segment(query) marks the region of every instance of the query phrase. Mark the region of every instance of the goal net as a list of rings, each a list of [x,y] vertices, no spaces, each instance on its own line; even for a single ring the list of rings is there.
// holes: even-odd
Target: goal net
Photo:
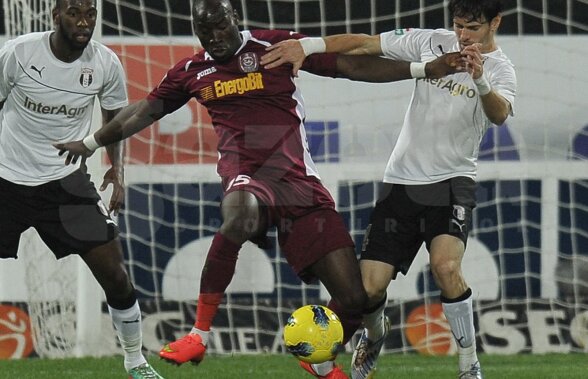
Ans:
[[[588,351],[588,182],[585,160],[588,156],[588,110],[583,103],[588,77],[580,69],[588,52],[588,1],[535,1],[507,0],[498,43],[515,64],[519,83],[514,117],[487,132],[480,149],[478,201],[464,263],[464,274],[473,291],[480,350],[501,354]],[[193,324],[201,270],[212,238],[221,223],[219,208],[222,191],[216,171],[216,138],[206,111],[193,101],[127,141],[127,204],[119,219],[128,268],[139,294],[144,317],[144,346],[151,352],[158,351],[162,344],[187,333]],[[363,84],[302,74],[298,80],[307,104],[307,133],[312,152],[326,186],[330,189],[358,247],[361,243],[387,159],[396,141],[414,83]],[[274,247],[264,251],[247,242],[242,249],[235,274],[215,322],[209,352],[218,354],[236,353],[283,352],[280,333],[289,313],[300,304],[325,303],[329,297],[320,285],[303,285],[288,267],[272,230]],[[99,2],[102,22],[100,39],[118,53],[127,72],[131,102],[144,98],[176,61],[193,53],[197,42],[191,34],[190,2],[177,0],[141,1],[106,0]],[[446,1],[432,0],[409,1],[245,0],[233,1],[245,28],[276,28],[300,31],[311,36],[351,32],[372,34],[403,27],[451,28]],[[387,313],[395,325],[383,348],[389,352],[419,352],[425,354],[453,354],[455,348],[428,265],[427,252],[421,250],[408,275],[393,282],[388,291]],[[4,0],[5,10],[12,4],[24,2]],[[5,27],[14,22],[4,14]]]

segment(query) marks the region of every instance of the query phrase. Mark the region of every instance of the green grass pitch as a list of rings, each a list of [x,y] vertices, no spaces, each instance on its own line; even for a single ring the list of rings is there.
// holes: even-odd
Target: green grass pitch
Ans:
[[[167,379],[183,378],[240,379],[276,378],[281,379],[312,378],[298,367],[296,359],[286,355],[251,355],[217,356],[208,356],[199,367],[189,364],[178,367],[166,363],[153,356],[149,358],[151,364]],[[481,355],[480,359],[486,379],[588,379],[588,354],[575,354],[521,355],[507,356]],[[91,378],[126,378],[121,357],[57,360],[36,359],[20,360],[0,360],[0,378],[38,379]],[[457,357],[428,357],[416,355],[396,355],[384,355],[380,358],[377,379],[399,378],[410,379],[457,379]],[[338,357],[338,362],[348,371],[350,356],[346,354]]]

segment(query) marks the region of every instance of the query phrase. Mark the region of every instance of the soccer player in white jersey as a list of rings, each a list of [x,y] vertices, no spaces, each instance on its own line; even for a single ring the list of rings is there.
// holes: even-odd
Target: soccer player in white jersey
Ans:
[[[425,242],[430,255],[430,265],[436,283],[441,290],[441,302],[456,342],[459,355],[459,379],[483,378],[476,352],[476,343],[472,305],[472,292],[462,275],[461,264],[465,249],[472,210],[475,206],[475,180],[479,143],[490,124],[501,125],[513,111],[516,88],[516,78],[513,65],[495,42],[495,35],[501,21],[501,0],[450,0],[449,7],[453,20],[453,31],[441,30],[400,29],[372,36],[350,34],[283,42],[269,48],[270,52],[261,61],[268,69],[289,61],[296,71],[306,55],[317,52],[381,55],[394,59],[426,62],[448,52],[461,51],[468,63],[468,72],[455,74],[439,80],[417,79],[404,124],[385,171],[383,196],[377,201],[365,237],[361,260],[361,268],[364,284],[370,300],[364,318],[365,328],[352,359],[352,378],[367,378],[373,375],[377,359],[387,332],[388,322],[384,314],[387,287],[400,271],[405,275],[421,244]]]
[[[57,0],[52,13],[55,31],[26,34],[6,42],[0,49],[0,142],[0,258],[16,258],[21,233],[31,227],[35,228],[43,240],[58,258],[74,253],[79,255],[87,264],[105,292],[107,302],[124,354],[124,365],[131,378],[161,378],[147,362],[142,352],[141,314],[134,288],[124,266],[122,249],[118,237],[119,231],[109,212],[117,212],[124,200],[123,149],[119,143],[111,145],[107,150],[113,166],[105,173],[101,191],[112,183],[113,191],[108,210],[102,202],[86,171],[85,163],[66,166],[50,144],[58,141],[80,138],[89,135],[95,98],[99,99],[105,121],[109,121],[123,107],[128,104],[124,71],[116,55],[105,46],[91,39],[97,17],[96,0]]]

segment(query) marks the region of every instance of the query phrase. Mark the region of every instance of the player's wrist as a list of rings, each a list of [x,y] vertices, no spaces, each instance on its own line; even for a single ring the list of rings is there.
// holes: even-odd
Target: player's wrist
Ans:
[[[483,73],[479,78],[473,80],[478,90],[479,96],[483,96],[491,92],[492,88],[489,82]]]
[[[94,134],[90,134],[82,140],[83,145],[89,150],[92,152],[96,150],[101,147],[101,146],[96,139]]]
[[[326,52],[326,44],[323,38],[319,37],[305,37],[298,40],[304,52],[305,56],[308,56],[312,54],[318,53],[322,53]]]
[[[412,78],[418,79],[421,78],[426,78],[426,68],[425,70],[427,63],[425,62],[411,62],[410,65],[410,71]]]

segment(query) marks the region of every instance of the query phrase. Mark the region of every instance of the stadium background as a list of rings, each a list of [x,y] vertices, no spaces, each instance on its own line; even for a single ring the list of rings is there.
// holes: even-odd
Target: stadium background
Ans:
[[[585,227],[588,223],[587,171],[584,160],[588,155],[585,128],[588,124],[588,115],[580,103],[587,97],[588,80],[581,68],[585,62],[588,27],[588,4],[584,1],[511,1],[505,1],[505,14],[497,41],[517,66],[520,82],[516,117],[487,135],[481,146],[481,174],[476,215],[466,264],[477,296],[476,309],[481,350],[498,353],[583,351],[588,348],[587,272],[588,240]],[[194,103],[172,118],[132,139],[128,145],[129,157],[127,207],[119,219],[129,268],[138,289],[145,318],[145,347],[155,352],[162,343],[186,332],[193,319],[199,271],[211,237],[221,221],[218,206],[222,189],[214,179],[215,139],[206,113]],[[308,135],[313,154],[359,247],[379,179],[392,147],[410,95],[411,83],[378,86],[320,80],[305,74],[299,79],[309,107]],[[248,245],[241,254],[240,267],[218,320],[212,350],[219,353],[281,351],[279,330],[290,310],[301,303],[324,302],[326,295],[320,286],[301,286],[275,248],[263,251]],[[170,65],[193,51],[188,1],[153,1],[146,8],[142,1],[105,1],[102,8],[102,40],[118,52],[128,73],[130,100],[138,100],[157,83]],[[248,28],[269,27],[295,29],[310,35],[342,33],[376,33],[400,27],[446,27],[451,24],[441,1],[371,1],[372,9],[357,1],[242,1],[234,2]],[[41,309],[59,328],[44,320],[42,326],[56,331],[37,337],[51,341],[43,346],[32,342],[30,329],[18,332],[10,326],[31,316],[37,304],[52,301],[41,292],[32,295],[31,283],[18,278],[31,272],[2,261],[0,271],[0,321],[4,321],[0,343],[0,356],[55,356],[78,355],[75,321],[62,317],[80,303]],[[437,301],[438,292],[428,272],[424,253],[408,279],[393,286],[387,311],[396,325],[385,346],[388,351],[445,354],[455,350]],[[86,346],[86,352],[97,356],[119,351],[102,302],[100,346]],[[554,218],[546,226],[546,211]],[[545,208],[546,199],[555,204]],[[373,14],[390,16],[375,19]]]

